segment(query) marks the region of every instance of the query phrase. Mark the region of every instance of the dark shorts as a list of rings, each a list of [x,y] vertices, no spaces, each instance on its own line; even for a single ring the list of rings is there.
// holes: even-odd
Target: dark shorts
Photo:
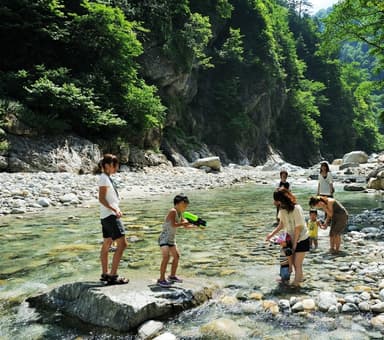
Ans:
[[[115,240],[125,235],[125,231],[124,226],[121,221],[121,220],[116,217],[116,215],[109,215],[109,216],[103,219],[101,219],[103,238],[112,238],[112,240]]]
[[[310,241],[309,236],[308,238],[297,243],[296,249],[295,252],[308,252],[310,249]]]
[[[171,247],[175,247],[175,244],[160,244],[160,247],[166,246]]]

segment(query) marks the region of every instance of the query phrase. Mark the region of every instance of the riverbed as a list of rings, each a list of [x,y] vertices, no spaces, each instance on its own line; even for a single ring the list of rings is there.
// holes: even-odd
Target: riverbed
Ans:
[[[244,304],[241,299],[224,298],[255,293],[277,298],[316,294],[323,289],[340,285],[340,281],[334,281],[334,273],[347,262],[367,259],[366,254],[359,252],[354,244],[345,243],[345,256],[335,259],[327,256],[328,240],[325,232],[320,236],[320,251],[308,255],[305,262],[306,279],[301,292],[281,291],[275,280],[278,275],[278,249],[263,240],[270,229],[275,215],[271,194],[271,185],[244,183],[225,188],[187,192],[191,202],[189,210],[208,221],[207,227],[190,230],[179,229],[177,239],[182,255],[178,274],[186,280],[190,277],[208,279],[218,283],[222,289],[213,301],[193,311],[184,313],[165,324],[179,338],[196,339],[201,336],[200,329],[205,323],[222,316],[236,321],[246,332],[248,338],[279,337],[289,331],[292,336],[298,332],[310,336],[314,329],[310,319],[296,316],[284,320],[259,312],[249,301]],[[31,339],[50,338],[70,339],[95,335],[101,339],[126,338],[127,334],[113,334],[108,330],[96,329],[67,319],[60,314],[40,315],[23,301],[29,296],[66,282],[89,280],[98,280],[100,272],[98,259],[101,239],[97,204],[85,208],[50,209],[42,213],[28,214],[19,219],[12,215],[2,217],[1,223],[0,306],[0,337],[5,339],[26,338]],[[149,278],[156,283],[160,259],[157,241],[163,219],[171,206],[173,195],[163,194],[133,199],[122,203],[129,247],[124,254],[119,273],[132,279]],[[352,214],[381,205],[381,196],[370,194],[338,192],[338,197]],[[340,322],[335,318],[316,327],[317,334],[326,340],[330,326],[335,334],[344,334],[355,319],[345,314]],[[302,206],[307,209],[307,200],[316,188],[312,185],[300,187],[295,191]],[[364,315],[354,335],[372,338],[381,333],[364,324]]]

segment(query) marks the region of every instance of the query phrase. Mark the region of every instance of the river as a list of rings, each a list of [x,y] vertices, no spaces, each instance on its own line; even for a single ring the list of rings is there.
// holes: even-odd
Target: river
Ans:
[[[63,283],[85,280],[98,280],[100,275],[99,254],[101,236],[97,205],[89,208],[48,209],[44,214],[26,214],[19,218],[15,215],[0,217],[0,241],[0,339],[72,339],[77,337],[107,339],[129,338],[129,334],[117,334],[105,329],[97,329],[69,320],[59,313],[41,314],[30,308],[25,301],[27,297]],[[263,240],[271,227],[275,214],[270,186],[244,184],[228,188],[187,192],[191,202],[188,210],[199,215],[209,223],[205,229],[178,230],[177,241],[182,254],[178,274],[186,279],[190,277],[200,277],[217,282],[223,287],[221,294],[226,295],[240,294],[243,289],[261,289],[274,285],[278,273],[277,258],[278,249],[271,247]],[[120,266],[120,274],[127,276],[132,280],[142,277],[157,279],[160,261],[160,254],[157,243],[163,220],[172,203],[173,195],[157,195],[152,197],[123,201],[122,208],[128,237],[131,241]],[[185,312],[166,323],[166,327],[180,338],[190,339],[199,338],[199,327],[208,321],[221,317],[237,320],[240,325],[250,330],[251,338],[267,338],[286,334],[286,330],[307,334],[309,339],[313,329],[308,321],[304,326],[302,320],[285,325],[275,320],[270,321],[265,317],[258,317],[243,308],[223,305],[211,302],[192,311]],[[338,190],[337,197],[352,214],[381,205],[380,198],[371,194],[349,193]],[[294,188],[301,206],[307,211],[308,198],[316,189],[312,187]],[[327,327],[316,329],[321,338],[327,339]],[[320,242],[320,247],[327,248],[327,237]],[[344,330],[342,323],[335,328],[343,334]]]

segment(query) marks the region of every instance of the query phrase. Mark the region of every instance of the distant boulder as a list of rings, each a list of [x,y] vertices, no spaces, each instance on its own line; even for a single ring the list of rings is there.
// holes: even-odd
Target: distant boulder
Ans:
[[[364,191],[365,189],[365,187],[361,185],[355,184],[347,184],[349,185],[345,185],[344,188],[345,191]]]
[[[363,151],[353,151],[349,153],[348,153],[343,156],[343,164],[350,163],[359,163],[357,164],[367,163],[369,156]]]
[[[207,167],[211,168],[213,170],[220,171],[221,169],[221,162],[219,157],[213,156],[214,157],[209,157],[198,159],[191,165],[196,168]]]
[[[332,161],[332,165],[339,166],[343,163],[343,160],[339,158],[340,159],[335,159]]]

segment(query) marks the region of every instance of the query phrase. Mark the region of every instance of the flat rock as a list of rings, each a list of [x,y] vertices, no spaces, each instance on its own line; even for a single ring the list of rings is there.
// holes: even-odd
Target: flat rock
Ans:
[[[169,288],[162,288],[149,281],[133,282],[123,285],[106,286],[102,283],[90,282],[78,282],[66,284],[40,295],[28,298],[28,302],[35,308],[50,308],[57,309],[68,315],[79,319],[84,322],[103,327],[108,327],[120,331],[126,331],[134,329],[146,321],[170,316],[199,305],[211,298],[214,291],[217,287],[213,284],[194,279],[188,279],[182,284],[176,284]]]

